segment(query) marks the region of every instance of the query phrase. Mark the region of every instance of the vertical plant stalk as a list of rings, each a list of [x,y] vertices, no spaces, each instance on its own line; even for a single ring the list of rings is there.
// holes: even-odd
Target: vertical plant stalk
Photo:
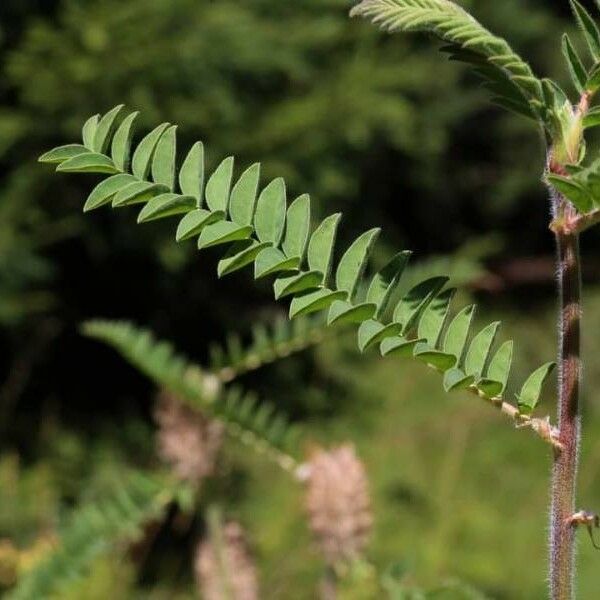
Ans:
[[[560,308],[559,321],[559,349],[558,356],[559,376],[558,415],[559,439],[563,446],[562,452],[555,449],[552,478],[552,486],[550,546],[550,587],[552,600],[570,600],[574,597],[575,549],[575,530],[569,519],[575,512],[575,498],[580,436],[580,422],[579,393],[581,373],[580,354],[581,286],[581,271],[578,233],[562,229],[555,231],[558,257],[558,281]],[[570,206],[559,196],[553,200],[558,211],[569,211]]]

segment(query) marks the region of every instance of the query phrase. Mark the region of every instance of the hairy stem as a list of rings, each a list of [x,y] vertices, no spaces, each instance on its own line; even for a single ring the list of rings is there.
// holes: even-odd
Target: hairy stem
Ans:
[[[581,371],[580,358],[581,276],[578,233],[569,233],[558,231],[556,235],[558,258],[558,277],[560,308],[559,321],[559,381],[558,414],[559,439],[563,450],[555,450],[552,478],[552,491],[550,543],[550,583],[552,600],[571,600],[574,596],[574,570],[575,529],[569,520],[575,511],[575,495],[580,436],[579,392]],[[555,202],[564,206],[564,199],[556,197]]]

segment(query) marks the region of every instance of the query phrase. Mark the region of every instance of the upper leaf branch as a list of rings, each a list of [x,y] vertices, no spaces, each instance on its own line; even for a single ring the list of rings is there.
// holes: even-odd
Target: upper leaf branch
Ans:
[[[261,189],[259,184],[260,164],[249,166],[234,183],[234,158],[225,158],[208,177],[204,165],[204,148],[201,142],[194,144],[177,173],[175,125],[161,124],[142,139],[131,154],[132,127],[136,112],[119,121],[121,105],[104,115],[90,118],[83,127],[83,143],[58,147],[39,158],[43,162],[55,163],[59,172],[98,172],[110,175],[93,189],[83,208],[87,211],[109,204],[116,208],[142,204],[138,222],[183,215],[177,229],[176,240],[195,239],[199,249],[226,244],[228,248],[217,269],[221,277],[253,263],[255,279],[274,275],[275,298],[291,297],[289,318],[326,311],[328,325],[358,323],[358,346],[362,352],[377,345],[384,356],[413,357],[442,373],[445,391],[465,389],[496,403],[503,401],[512,361],[512,341],[494,348],[500,323],[492,323],[474,335],[470,334],[476,306],[468,306],[452,316],[450,307],[455,290],[445,288],[448,277],[433,277],[419,283],[397,298],[401,289],[401,279],[411,254],[407,251],[400,252],[378,272],[367,278],[363,276],[379,229],[368,230],[351,243],[338,261],[333,257],[340,214],[329,215],[312,230],[310,197],[302,195],[287,206],[285,182],[279,177]],[[554,364],[549,362],[532,374],[522,386],[514,411],[520,421],[528,422],[539,401],[543,384]]]

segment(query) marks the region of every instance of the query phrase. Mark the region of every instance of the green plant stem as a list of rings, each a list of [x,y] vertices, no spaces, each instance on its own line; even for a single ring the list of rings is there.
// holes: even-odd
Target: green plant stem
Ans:
[[[552,600],[571,600],[574,596],[574,580],[575,566],[574,562],[575,529],[569,520],[575,511],[575,497],[580,435],[579,392],[581,371],[580,358],[581,278],[581,272],[578,234],[558,231],[556,235],[558,258],[558,280],[560,305],[559,324],[559,381],[558,414],[559,439],[563,447],[561,451],[555,450],[552,478],[552,493],[550,541],[550,587]],[[560,205],[565,205],[565,200],[559,197],[555,201]]]

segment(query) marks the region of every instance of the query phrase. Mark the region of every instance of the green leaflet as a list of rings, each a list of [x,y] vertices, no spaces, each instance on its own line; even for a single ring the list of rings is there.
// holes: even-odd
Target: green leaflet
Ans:
[[[258,189],[260,174],[260,164],[256,163],[247,168],[234,186],[231,194],[229,208],[229,213],[232,220],[241,225],[251,225],[253,221]]]
[[[402,251],[392,258],[390,262],[385,265],[383,269],[374,276],[369,286],[367,293],[366,300],[377,305],[377,316],[380,317],[386,310],[390,297],[398,285],[412,252],[408,251]]]
[[[350,302],[354,299],[358,282],[365,270],[369,254],[375,242],[381,231],[378,227],[364,233],[353,242],[341,258],[336,273],[336,287],[340,290],[346,291]]]
[[[400,336],[395,336],[393,337],[388,337],[381,342],[380,349],[382,356],[393,356],[407,358],[413,356],[414,350],[417,345],[423,341],[415,338],[411,340]]]
[[[346,301],[338,300],[331,305],[327,319],[327,325],[346,323],[360,323],[374,317],[377,307],[374,303],[365,303],[354,305]]]
[[[448,354],[430,347],[427,343],[420,343],[415,348],[413,353],[415,358],[433,367],[442,372],[444,372],[456,365],[457,361],[456,357],[454,355]]]
[[[113,197],[112,206],[116,208],[146,202],[152,198],[168,191],[165,185],[148,182],[135,181],[123,188]]]
[[[257,279],[273,274],[277,272],[295,270],[299,268],[300,262],[299,257],[288,258],[278,249],[270,246],[270,242],[264,242],[265,247],[256,258],[254,276]]]
[[[88,119],[84,124],[82,130],[82,136],[83,144],[88,150],[92,151],[93,149],[94,138],[100,117],[100,115],[96,114]]]
[[[206,226],[217,222],[225,218],[225,213],[222,211],[216,211],[212,212],[204,209],[197,209],[186,214],[180,222],[177,229],[176,236],[176,241],[180,242],[199,234]]]
[[[279,245],[281,241],[285,227],[286,209],[286,192],[284,180],[281,178],[277,178],[267,185],[259,196],[254,217],[254,227],[259,241],[271,243],[275,246]]]
[[[164,193],[153,198],[143,207],[138,216],[137,222],[141,223],[189,212],[195,208],[196,204],[196,198],[189,196],[185,196],[173,193]]]
[[[174,191],[175,179],[176,138],[177,126],[174,125],[167,128],[164,133],[160,136],[153,155],[151,168],[153,180],[157,183],[165,185],[170,191]]]
[[[310,198],[308,194],[304,194],[292,202],[287,210],[286,228],[284,238],[282,244],[282,249],[286,256],[292,258],[297,257],[302,261],[305,254],[309,236],[310,228]]]
[[[197,208],[202,207],[202,201],[204,190],[204,145],[200,142],[196,142],[189,151],[181,167],[179,174],[179,186],[183,194],[197,198]]]
[[[310,238],[308,246],[308,264],[310,269],[316,271],[323,273],[323,284],[327,286],[330,275],[332,264],[333,253],[337,230],[341,215],[339,212],[324,219],[315,230]]]
[[[111,153],[112,159],[116,166],[121,171],[127,171],[129,164],[134,122],[140,112],[136,111],[127,116],[122,122],[116,131],[113,138],[111,148]]]
[[[280,277],[274,281],[274,290],[275,298],[279,299],[288,295],[298,293],[321,286],[323,281],[323,274],[318,271],[308,271],[293,275]]]
[[[294,318],[298,316],[308,314],[326,309],[335,301],[345,299],[347,295],[345,291],[334,291],[322,288],[314,291],[310,291],[303,294],[295,296],[291,301],[289,314],[290,318]]]
[[[445,338],[443,348],[446,353],[454,355],[457,359],[457,363],[460,364],[464,351],[468,336],[469,331],[476,307],[472,305],[464,308],[456,315],[448,327]]]
[[[503,384],[501,382],[488,378],[484,378],[477,381],[477,389],[486,397],[490,399],[495,399],[500,398],[504,388]]]
[[[133,154],[131,166],[133,175],[140,180],[146,179],[149,173],[154,152],[157,144],[164,131],[169,127],[169,123],[162,123],[144,137],[140,142]]]
[[[567,64],[572,81],[576,89],[581,95],[584,91],[588,77],[588,74],[577,52],[571,42],[570,38],[567,34],[563,34],[562,41],[562,51]]]
[[[499,348],[491,360],[484,379],[478,383],[478,387],[489,397],[496,397],[501,395],[504,391],[506,387],[511,367],[513,350],[513,341],[506,341]]]
[[[596,64],[592,69],[590,73],[589,77],[586,83],[586,90],[590,92],[596,92],[600,87],[600,65]]]
[[[547,177],[548,181],[576,207],[580,212],[585,213],[592,209],[594,205],[593,197],[589,193],[584,186],[572,179],[557,175],[549,174]]]
[[[402,324],[402,334],[408,333],[433,297],[438,293],[448,280],[448,277],[434,277],[418,284],[409,291],[398,303],[394,311],[393,321]]]
[[[105,152],[108,147],[111,135],[113,131],[117,117],[125,105],[118,105],[105,114],[99,121],[94,134],[92,147],[94,151],[101,154]]]
[[[450,304],[457,290],[452,288],[439,293],[435,298],[433,298],[423,313],[418,325],[418,337],[426,339],[429,345],[434,348],[437,346],[441,332],[449,311]]]
[[[39,157],[38,161],[42,163],[59,164],[79,155],[89,153],[88,149],[84,146],[79,144],[68,144],[53,149],[43,154]]]
[[[234,157],[228,157],[222,161],[207,182],[205,194],[208,208],[213,211],[217,210],[227,212],[233,173],[234,161]]]
[[[252,227],[248,226],[241,226],[229,221],[222,220],[212,224],[208,225],[202,230],[198,239],[197,247],[200,249],[248,238],[252,233]]]
[[[600,32],[591,16],[577,0],[570,0],[570,4],[577,21],[583,32],[592,58],[596,63],[600,58]]]
[[[88,197],[82,211],[87,212],[100,207],[111,202],[116,193],[136,181],[132,175],[124,173],[118,173],[100,182],[92,191]]]
[[[268,244],[258,242],[254,240],[242,240],[233,244],[228,250],[223,259],[218,262],[218,277],[222,277],[238,270],[246,266],[255,260],[257,256]]]
[[[583,126],[585,129],[590,128],[596,127],[596,126],[600,125],[600,107],[596,106],[591,109],[585,116],[583,120]]]
[[[453,368],[446,371],[443,378],[443,385],[446,392],[456,391],[469,388],[474,382],[474,377],[471,375],[467,375],[461,370],[457,368]]]
[[[500,323],[495,322],[487,326],[476,335],[471,343],[465,359],[465,371],[467,375],[473,375],[477,380],[481,377],[487,362],[491,348],[496,336]]]
[[[385,325],[374,319],[370,319],[361,323],[358,330],[358,345],[361,352],[363,352],[372,346],[390,337],[399,335],[402,327],[397,323],[393,323]]]
[[[543,365],[531,374],[523,385],[521,390],[517,397],[519,410],[523,414],[530,415],[538,405],[542,389],[545,382],[556,366],[554,362],[550,362]]]
[[[79,154],[59,164],[56,169],[58,172],[81,173],[82,172],[112,174],[119,172],[110,158],[102,154],[90,152],[84,154]]]

